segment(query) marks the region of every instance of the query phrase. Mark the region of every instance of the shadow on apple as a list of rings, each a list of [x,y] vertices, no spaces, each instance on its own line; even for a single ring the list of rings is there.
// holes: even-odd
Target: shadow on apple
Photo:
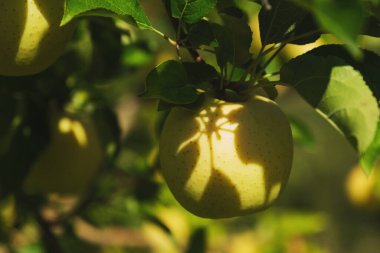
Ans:
[[[288,180],[292,158],[292,143],[290,129],[284,122],[288,125],[286,116],[269,102],[258,99],[245,106],[237,104],[212,105],[197,115],[198,113],[179,108],[172,111],[165,124],[160,143],[161,162],[163,174],[173,194],[180,203],[191,212],[201,217],[216,218],[222,218],[248,214],[267,208],[278,196]],[[264,110],[256,110],[263,106]]]

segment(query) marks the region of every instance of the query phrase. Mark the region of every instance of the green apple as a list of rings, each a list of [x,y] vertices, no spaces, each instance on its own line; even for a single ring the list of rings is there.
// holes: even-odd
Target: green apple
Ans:
[[[63,16],[65,0],[7,0],[0,3],[0,75],[9,76],[18,76],[35,74],[42,71],[51,65],[61,55],[70,39],[74,29],[74,22],[60,28],[60,23]]]
[[[366,176],[360,165],[356,165],[348,172],[345,183],[346,192],[348,199],[353,206],[370,210],[374,210],[379,209],[380,203],[379,197],[376,195],[378,175],[376,169],[373,169],[370,175]]]
[[[28,193],[43,194],[53,193],[74,195],[82,193],[87,188],[102,165],[105,157],[105,153],[102,147],[101,143],[94,121],[90,118],[86,118],[76,119],[67,114],[54,112],[51,119],[51,138],[50,142],[46,148],[37,159],[31,169],[24,184],[24,188]]]
[[[211,99],[199,110],[195,112],[176,106],[169,114],[164,124],[160,139],[160,158],[162,173],[171,191],[180,204],[195,215],[208,218],[224,218],[245,215],[267,208],[280,194],[287,182],[292,164],[293,148],[292,135],[288,120],[276,103],[267,98],[260,96],[254,96],[251,100],[241,103],[231,103],[215,99]]]

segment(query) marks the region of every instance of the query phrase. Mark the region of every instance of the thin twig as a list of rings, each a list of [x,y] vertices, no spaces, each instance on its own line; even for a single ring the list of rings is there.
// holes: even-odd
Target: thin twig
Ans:
[[[274,23],[274,21],[277,15],[280,4],[281,6],[281,2],[280,0],[277,6],[276,4],[276,8],[274,10],[272,18],[270,23],[266,34],[265,35],[262,45],[262,47],[265,47],[267,44],[268,38],[269,40],[269,35]],[[271,6],[270,11],[272,8]]]
[[[304,38],[310,36],[319,32],[320,32],[320,29],[315,29],[317,30],[310,31],[306,33],[291,37],[287,39],[275,44],[271,47],[268,49],[264,51],[263,55],[266,55],[276,49],[282,46],[282,44],[288,44],[296,40]]]
[[[253,88],[256,89],[266,87],[272,87],[276,85],[286,86],[287,87],[291,87],[291,85],[283,82],[279,80],[280,81],[272,81],[264,82],[254,85]]]
[[[265,75],[263,75],[260,79],[259,77],[258,81],[266,79],[277,75],[280,75],[280,71],[278,71],[273,73],[269,73]]]
[[[52,232],[50,224],[42,217],[38,210],[36,210],[36,220],[39,226],[41,233],[42,241],[44,246],[47,253],[63,253],[63,251],[56,236]]]
[[[271,56],[263,65],[261,69],[255,76],[254,80],[253,81],[253,85],[260,77],[261,79],[261,76],[265,70],[274,59],[281,51],[286,45],[287,44],[281,44],[281,45]]]
[[[257,65],[262,54],[263,54],[264,48],[265,47],[261,47],[257,57],[256,59],[252,61],[252,62],[248,67],[244,75],[243,74],[239,81],[240,83],[245,81],[250,73],[252,78],[252,74],[257,67]]]
[[[316,29],[311,31],[310,31],[303,34],[297,35],[298,36],[293,36],[281,42],[282,43],[288,44],[296,40],[304,38],[318,33],[322,31],[320,29]]]
[[[223,65],[220,70],[220,73],[222,73],[222,78],[220,79],[219,90],[223,90],[224,84],[224,80],[226,77],[225,75],[224,77],[225,71],[226,66],[224,65]]]
[[[168,1],[162,0],[164,1],[162,1],[165,7],[166,12],[168,16],[169,17],[174,30],[175,31],[177,32],[176,36],[177,36],[177,40],[175,43],[175,44],[179,58],[181,58],[179,50],[182,45],[179,42],[180,38],[178,38],[180,36],[181,30],[179,32],[179,29],[182,29],[182,26],[179,21],[171,16],[170,10],[170,6]],[[196,50],[191,48],[187,48],[188,51],[192,57],[195,62],[205,62]]]
[[[242,78],[244,77],[244,80],[240,80],[240,81],[244,81],[250,72],[251,74],[251,80],[255,75],[255,73],[263,56],[264,56],[264,50],[267,44],[268,38],[274,22],[276,16],[279,8],[280,3],[279,3],[274,10],[273,16],[270,23],[266,34],[263,41],[258,55],[256,59],[253,63],[248,69],[246,73]],[[270,10],[272,9],[271,7]]]
[[[272,7],[268,0],[262,0],[262,4],[267,11],[269,11],[273,8]]]
[[[155,28],[151,28],[151,31],[155,32],[157,34],[167,41],[170,43],[168,44],[170,44],[177,47],[178,45],[176,41],[172,39],[168,36],[163,33]]]

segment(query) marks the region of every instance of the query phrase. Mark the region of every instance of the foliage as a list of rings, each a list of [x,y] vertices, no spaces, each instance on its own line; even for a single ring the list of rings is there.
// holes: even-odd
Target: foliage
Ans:
[[[176,205],[160,175],[158,156],[158,137],[169,110],[177,106],[196,111],[207,95],[230,102],[242,102],[261,92],[273,99],[280,99],[284,86],[298,94],[326,122],[347,140],[355,152],[350,153],[368,175],[379,167],[380,147],[380,90],[379,53],[361,47],[360,41],[369,37],[378,41],[380,35],[380,0],[193,0],[129,0],[66,0],[61,25],[76,25],[75,34],[62,57],[47,69],[34,75],[13,77],[0,76],[0,241],[12,252],[58,252],[112,252],[108,246],[93,246],[77,227],[91,229],[94,239],[97,232],[90,227],[122,226],[126,235],[135,240],[123,241],[123,246],[142,252],[207,252],[208,244],[217,245],[219,241],[207,233],[223,239],[223,234],[240,227],[239,220],[214,222],[197,219],[183,212],[171,215],[184,224],[183,231],[190,230],[182,240],[176,229],[159,210],[164,209],[166,214]],[[52,134],[49,129],[52,107],[79,119],[90,118],[94,120],[106,158],[99,173],[83,193],[72,196],[31,194],[24,191],[23,184],[35,162],[49,145]],[[241,219],[250,228],[261,241],[249,242],[263,252],[284,252],[288,248],[286,242],[300,239],[307,251],[322,252],[315,244],[318,235],[327,228],[318,222],[326,219],[318,213],[308,215],[284,211],[284,215],[271,215],[270,210],[266,216]],[[289,115],[296,148],[311,153],[318,148],[315,129],[305,124],[307,116],[298,113]],[[284,63],[282,55],[284,47],[291,44],[302,46],[322,40],[331,35],[336,43],[315,48]],[[17,234],[31,234],[26,246],[13,244],[12,235]],[[232,233],[231,241],[240,241],[241,230]],[[268,237],[262,227],[271,227],[274,232]],[[149,235],[155,234],[160,239],[148,241]],[[275,238],[276,244],[267,243],[267,237]],[[297,207],[297,200],[292,200],[290,207]],[[299,224],[293,229],[287,222]]]

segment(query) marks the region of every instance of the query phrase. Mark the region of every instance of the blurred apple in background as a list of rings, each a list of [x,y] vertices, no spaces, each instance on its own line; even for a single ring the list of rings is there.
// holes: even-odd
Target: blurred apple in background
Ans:
[[[380,208],[380,199],[376,193],[376,189],[378,174],[376,170],[377,169],[373,169],[370,174],[371,175],[366,175],[359,165],[357,165],[351,169],[347,176],[345,185],[346,189],[347,196],[349,200],[352,205],[360,208],[364,208],[372,210]]]

